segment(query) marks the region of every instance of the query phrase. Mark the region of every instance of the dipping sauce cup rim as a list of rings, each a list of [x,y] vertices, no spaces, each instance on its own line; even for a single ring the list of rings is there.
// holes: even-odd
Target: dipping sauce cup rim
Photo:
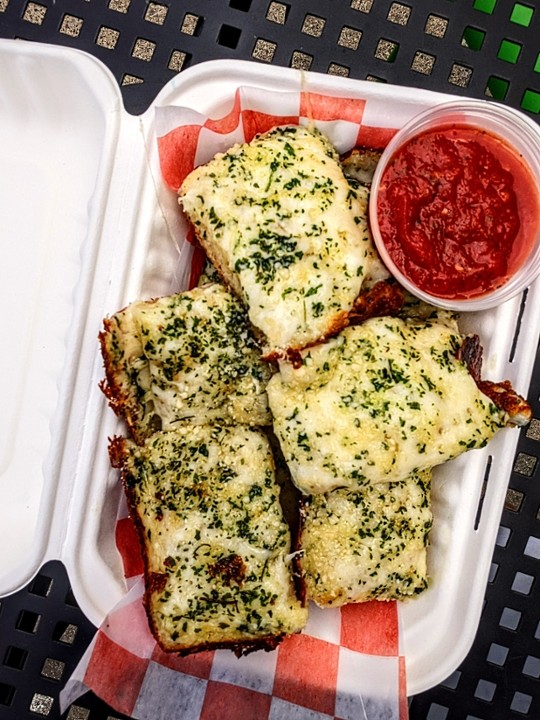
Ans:
[[[388,270],[404,288],[417,297],[435,306],[457,311],[477,311],[491,308],[501,304],[526,289],[540,273],[540,216],[535,237],[531,243],[531,251],[522,265],[505,283],[491,291],[466,298],[456,298],[438,297],[422,290],[398,269],[390,256],[380,232],[378,220],[378,191],[383,174],[397,151],[412,139],[427,131],[453,125],[469,126],[485,131],[504,142],[517,153],[528,167],[535,182],[534,190],[540,204],[540,128],[523,113],[491,101],[468,99],[444,102],[417,114],[396,133],[384,150],[378,163],[372,181],[369,204],[370,227],[377,250]]]

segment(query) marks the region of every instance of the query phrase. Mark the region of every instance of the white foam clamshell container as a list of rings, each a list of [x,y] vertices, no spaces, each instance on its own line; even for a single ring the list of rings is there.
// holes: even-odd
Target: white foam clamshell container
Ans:
[[[235,89],[242,84],[280,91],[306,89],[329,94],[360,95],[380,101],[382,126],[400,126],[416,113],[450,98],[446,95],[322,75],[240,61],[207,62],[182,72],[164,87],[151,108],[138,118],[124,111],[119,88],[109,71],[94,58],[78,51],[5,39],[0,42],[0,215],[2,224],[0,298],[3,309],[1,366],[2,402],[0,441],[0,595],[9,594],[24,586],[47,560],[60,559],[66,566],[77,601],[90,620],[97,625],[126,592],[113,534],[121,490],[116,472],[109,468],[107,441],[119,428],[98,386],[103,374],[97,338],[104,317],[130,302],[183,289],[187,248],[176,242],[183,231],[173,197],[161,184],[153,126],[155,105],[182,105],[216,118],[229,111]],[[471,646],[479,621],[485,588],[519,433],[511,428],[500,432],[485,449],[471,452],[437,470],[433,484],[434,525],[429,560],[432,587],[420,597],[399,605],[409,695],[437,685],[457,667]],[[484,349],[484,377],[509,380],[525,395],[530,380],[540,329],[540,289],[537,281],[523,298],[517,297],[499,308],[463,318],[462,329],[479,333]],[[406,108],[402,118],[394,115],[396,99]]]

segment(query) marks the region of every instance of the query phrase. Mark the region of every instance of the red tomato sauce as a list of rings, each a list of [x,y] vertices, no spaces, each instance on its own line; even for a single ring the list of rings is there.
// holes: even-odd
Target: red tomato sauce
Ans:
[[[381,235],[390,256],[399,270],[423,291],[442,298],[462,298],[482,295],[503,284],[523,263],[532,247],[540,216],[539,194],[530,170],[517,153],[498,137],[471,126],[452,125],[446,128],[427,131],[405,144],[392,158],[381,178],[377,204],[377,214]]]

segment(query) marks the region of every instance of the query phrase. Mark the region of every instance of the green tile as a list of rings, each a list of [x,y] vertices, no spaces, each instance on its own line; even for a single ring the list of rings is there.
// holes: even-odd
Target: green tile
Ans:
[[[534,71],[536,72],[540,72],[540,52],[537,56],[537,58],[534,67]]]
[[[475,9],[488,14],[492,14],[495,8],[497,0],[474,0],[473,7]]]
[[[501,41],[497,55],[498,58],[513,64],[517,63],[521,50],[521,45],[512,41],[506,39]]]
[[[486,91],[486,95],[491,95],[495,99],[501,101],[506,97],[509,87],[510,83],[506,80],[495,76],[491,76],[488,80]]]
[[[476,51],[481,49],[486,36],[486,32],[473,27],[469,26],[465,28],[462,38],[462,44],[471,49]]]
[[[540,113],[540,93],[532,90],[526,90],[523,96],[521,103],[521,108],[528,111],[538,114]]]
[[[534,12],[534,8],[520,3],[516,3],[511,14],[510,20],[515,23],[527,27],[530,25]]]

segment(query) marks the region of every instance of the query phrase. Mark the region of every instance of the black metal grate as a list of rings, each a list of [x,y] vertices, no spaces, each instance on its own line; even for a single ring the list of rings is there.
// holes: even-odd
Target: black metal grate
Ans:
[[[35,578],[24,590],[0,601],[0,719],[21,720],[43,718],[54,720],[60,717],[58,695],[64,683],[73,671],[95,632],[95,628],[84,616],[79,609],[72,593],[64,567],[58,562],[51,562],[46,564]],[[124,720],[125,716],[115,713],[91,694],[87,694],[61,717],[70,720]]]
[[[184,68],[207,59],[241,58],[363,79],[403,84],[480,97],[493,97],[537,117],[540,112],[540,57],[538,41],[539,13],[533,0],[442,0],[436,3],[377,0],[207,0],[146,2],[135,0],[0,0],[0,35],[55,43],[79,48],[94,54],[110,67],[123,90],[126,108],[132,113],[142,113],[165,82]]]
[[[540,114],[540,8],[534,0],[456,0],[392,2],[388,0],[166,0],[0,0],[0,36],[68,45],[89,52],[108,65],[120,85],[127,110],[136,114],[145,110],[168,79],[189,66],[210,59],[237,58],[362,79],[419,87],[475,97],[491,97],[521,110],[538,121]],[[522,432],[494,557],[478,635],[470,654],[458,670],[441,685],[412,699],[410,720],[507,720],[540,717],[540,488],[538,483],[540,448],[540,357],[538,353],[529,399],[536,419]],[[58,692],[71,673],[95,631],[76,606],[62,564],[49,562],[28,588],[0,602],[0,720],[59,719]],[[64,715],[64,720],[124,720],[89,693]]]

